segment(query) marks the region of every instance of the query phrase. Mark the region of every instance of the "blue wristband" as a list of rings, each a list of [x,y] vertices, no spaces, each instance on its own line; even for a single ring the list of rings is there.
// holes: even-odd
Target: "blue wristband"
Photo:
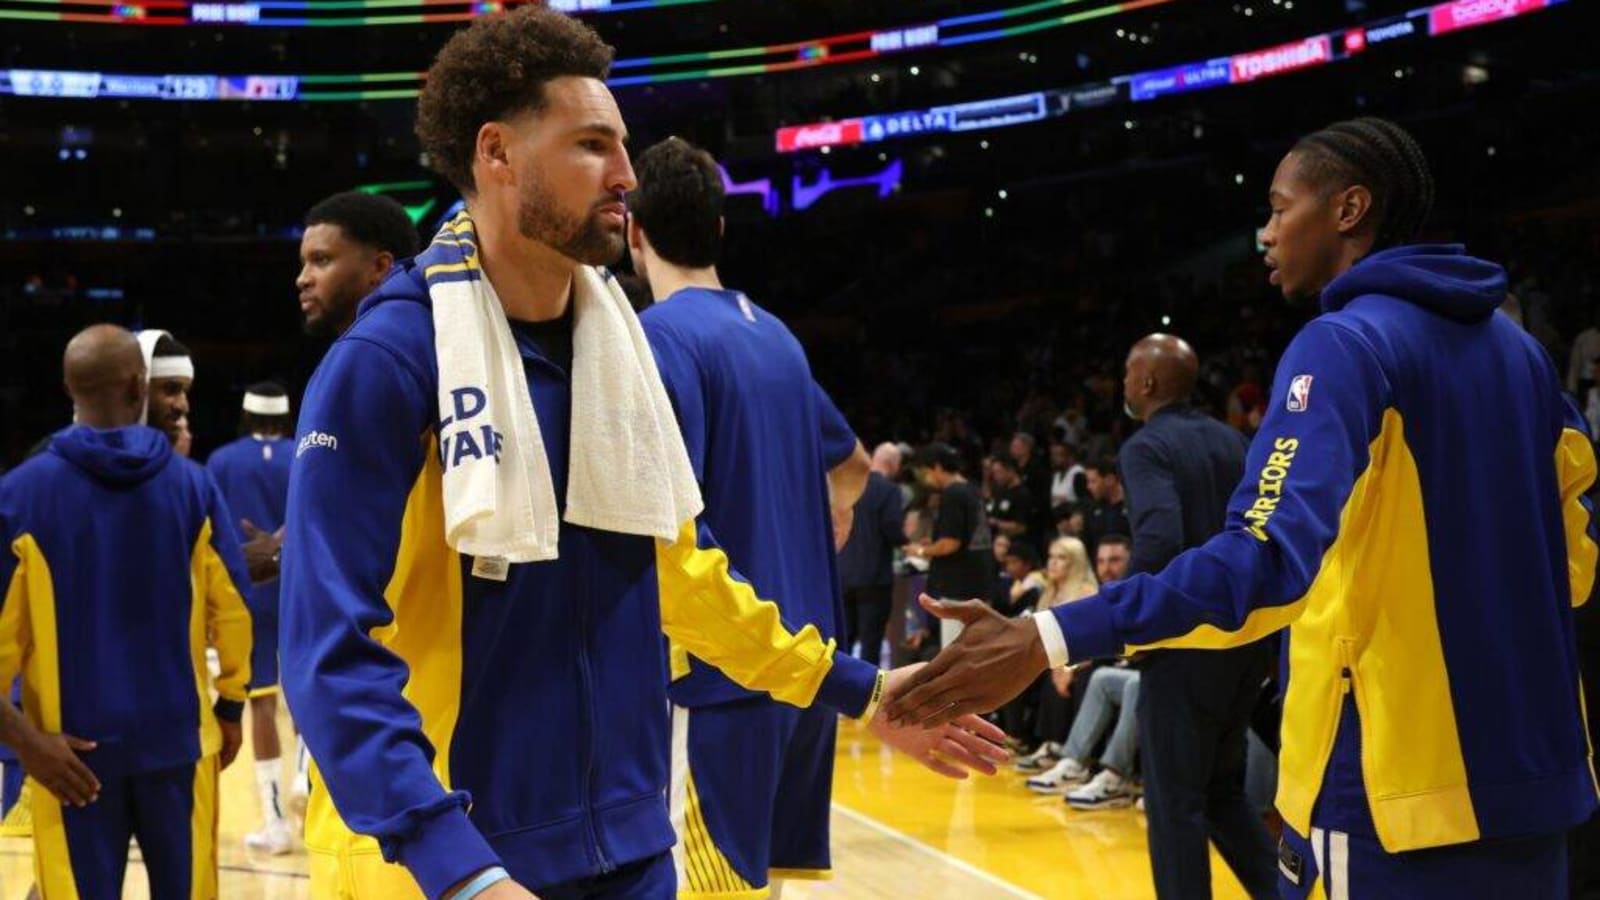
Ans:
[[[482,872],[459,891],[452,896],[450,900],[472,900],[495,884],[510,879],[510,875],[504,867],[494,866]]]

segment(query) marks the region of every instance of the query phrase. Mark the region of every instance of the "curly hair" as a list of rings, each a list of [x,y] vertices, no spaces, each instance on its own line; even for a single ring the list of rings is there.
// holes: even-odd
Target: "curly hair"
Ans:
[[[555,78],[569,76],[605,79],[615,52],[591,28],[575,19],[542,6],[527,5],[510,12],[482,18],[452,36],[435,58],[420,96],[415,131],[432,168],[466,194],[475,190],[472,166],[478,133],[483,124],[526,111],[540,112],[546,104],[544,85]]]

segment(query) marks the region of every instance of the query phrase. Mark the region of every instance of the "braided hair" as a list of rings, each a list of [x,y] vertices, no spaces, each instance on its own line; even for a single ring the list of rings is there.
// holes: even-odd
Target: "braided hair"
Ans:
[[[1373,198],[1372,216],[1376,222],[1373,252],[1410,242],[1426,221],[1432,209],[1435,192],[1433,177],[1421,148],[1408,132],[1386,119],[1366,117],[1337,123],[1301,139],[1292,150],[1299,156],[1304,176],[1314,183],[1345,187],[1357,184],[1367,187]]]

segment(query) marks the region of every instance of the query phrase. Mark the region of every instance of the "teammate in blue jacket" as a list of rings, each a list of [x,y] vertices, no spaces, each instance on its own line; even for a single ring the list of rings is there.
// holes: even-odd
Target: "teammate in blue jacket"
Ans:
[[[1300,140],[1279,165],[1270,188],[1271,216],[1262,234],[1272,281],[1291,297],[1320,297],[1322,314],[1296,335],[1279,363],[1271,401],[1222,535],[1178,557],[1162,573],[1132,577],[1088,599],[1016,624],[993,618],[974,605],[954,604],[937,612],[969,621],[966,634],[890,705],[897,716],[932,723],[1005,701],[1049,666],[1152,647],[1232,648],[1289,626],[1278,807],[1288,827],[1279,853],[1282,895],[1433,897],[1565,896],[1565,832],[1592,814],[1598,801],[1576,661],[1572,608],[1587,601],[1596,570],[1596,531],[1586,492],[1596,479],[1591,441],[1546,352],[1498,309],[1506,294],[1505,272],[1453,245],[1411,244],[1429,214],[1434,188],[1427,162],[1411,135],[1386,120],[1341,122]]]

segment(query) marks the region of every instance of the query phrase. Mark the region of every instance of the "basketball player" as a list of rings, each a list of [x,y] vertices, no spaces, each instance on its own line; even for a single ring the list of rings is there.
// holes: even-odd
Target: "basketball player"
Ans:
[[[1369,118],[1339,123],[1302,139],[1280,163],[1270,187],[1271,216],[1262,234],[1271,281],[1290,297],[1319,297],[1323,314],[1301,330],[1282,356],[1269,408],[1222,534],[1179,556],[1158,575],[1137,575],[1086,599],[1019,622],[1001,620],[969,602],[927,606],[967,622],[967,632],[896,703],[898,716],[929,723],[1005,701],[1048,667],[1150,647],[1238,647],[1289,625],[1278,806],[1287,826],[1280,851],[1280,893],[1286,897],[1566,897],[1565,833],[1596,810],[1596,788],[1575,661],[1573,607],[1588,599],[1598,556],[1592,510],[1584,494],[1595,480],[1597,462],[1584,425],[1544,350],[1496,309],[1506,297],[1505,272],[1456,246],[1411,244],[1429,214],[1434,188],[1428,165],[1413,137],[1391,122]]]
[[[284,690],[318,768],[306,826],[314,897],[477,899],[528,898],[672,898],[676,893],[667,792],[670,735],[662,632],[744,684],[801,706],[818,702],[871,721],[882,738],[943,772],[965,774],[932,754],[992,772],[996,732],[973,719],[943,733],[885,729],[871,707],[885,678],[806,627],[794,632],[734,574],[690,509],[700,506],[682,441],[636,320],[598,265],[615,262],[624,250],[624,197],[635,185],[620,114],[603,81],[613,53],[587,25],[531,4],[477,21],[451,38],[428,73],[416,125],[427,157],[466,196],[466,210],[364,302],[356,322],[330,350],[306,391],[291,485],[283,574],[281,653]],[[607,490],[589,466],[604,465],[638,491],[608,510],[606,529],[553,518],[534,521],[559,546],[526,562],[460,552],[446,532],[446,506],[462,499],[444,466],[486,474],[497,499],[480,518],[486,529],[539,496],[501,492],[493,450],[503,444],[507,458],[531,461],[554,505]],[[495,337],[494,385],[442,388],[447,370],[479,359],[492,348],[443,344],[436,322],[472,312]],[[641,407],[606,406],[574,387],[613,377],[636,392]],[[482,433],[480,423],[503,414],[528,443]],[[615,441],[606,460],[577,455],[578,438]],[[592,328],[627,330],[619,342],[585,343]],[[503,409],[483,409],[471,391],[502,398]],[[464,304],[439,309],[433,290]],[[594,480],[569,479],[569,464]]]
[[[137,424],[146,406],[146,372],[139,342],[122,328],[99,324],[79,333],[67,346],[63,369],[79,422],[53,437],[48,451],[30,459],[0,482],[0,587],[0,682],[21,674],[25,716],[9,703],[0,704],[0,740],[15,749],[30,777],[37,885],[43,897],[120,898],[130,836],[140,844],[153,898],[216,898],[216,778],[239,751],[241,717],[249,675],[250,619],[237,586],[245,580],[236,544],[213,530],[230,515],[202,467],[177,456],[167,435]],[[215,705],[210,699],[204,661],[208,636],[222,658]]]
[[[147,421],[165,433],[178,455],[188,457],[191,442],[188,425],[189,393],[193,381],[194,367],[188,349],[164,331],[152,329],[135,333],[148,379],[146,408],[141,410],[141,422]],[[27,837],[31,829],[30,798],[33,792],[26,789],[25,773],[20,762],[8,748],[0,746],[0,835]],[[28,451],[30,458],[48,450],[54,436],[45,436]],[[13,685],[13,699],[21,701],[17,686]]]
[[[636,162],[640,187],[629,195],[629,242],[635,268],[646,278],[658,303],[640,315],[676,413],[706,505],[704,520],[720,538],[731,562],[760,596],[775,598],[789,624],[814,624],[825,639],[838,637],[840,618],[831,510],[850,510],[864,488],[869,464],[864,450],[831,401],[815,382],[803,349],[783,323],[739,292],[723,288],[715,265],[721,243],[723,188],[719,170],[709,154],[675,137],[647,149]],[[674,850],[680,897],[754,897],[767,895],[769,878],[826,878],[830,875],[829,822],[837,715],[823,708],[802,710],[744,690],[708,665],[674,647],[669,695],[674,704],[672,814],[679,841]]]
[[[275,557],[280,544],[294,447],[289,399],[283,386],[265,381],[250,387],[244,395],[240,427],[241,437],[211,453],[206,465],[235,519],[231,524],[242,542],[266,543]],[[257,782],[263,815],[263,828],[245,837],[246,847],[273,855],[289,854],[294,844],[279,790],[281,751],[277,726],[278,665],[277,654],[279,584],[275,570],[270,578],[253,582],[246,591],[253,631],[250,698],[251,728]]]
[[[135,333],[146,364],[149,381],[148,406],[140,422],[163,431],[181,455],[187,457],[190,406],[189,395],[194,380],[195,370],[190,351],[167,332],[155,328]]]
[[[353,323],[359,302],[386,278],[397,261],[414,256],[418,248],[418,233],[405,209],[389,197],[353,191],[333,195],[317,203],[307,214],[300,249],[302,268],[296,280],[306,333],[329,338],[342,334]]]
[[[397,261],[413,257],[418,249],[418,233],[405,209],[392,198],[356,191],[334,194],[313,205],[306,215],[299,253],[302,267],[295,281],[305,333],[315,337],[336,338],[353,324],[359,303],[387,277]],[[245,549],[253,578],[260,581],[277,579],[281,536],[266,532],[248,538]],[[302,740],[297,736],[295,775],[288,794],[288,811],[297,816],[305,813],[308,788],[308,757]]]

